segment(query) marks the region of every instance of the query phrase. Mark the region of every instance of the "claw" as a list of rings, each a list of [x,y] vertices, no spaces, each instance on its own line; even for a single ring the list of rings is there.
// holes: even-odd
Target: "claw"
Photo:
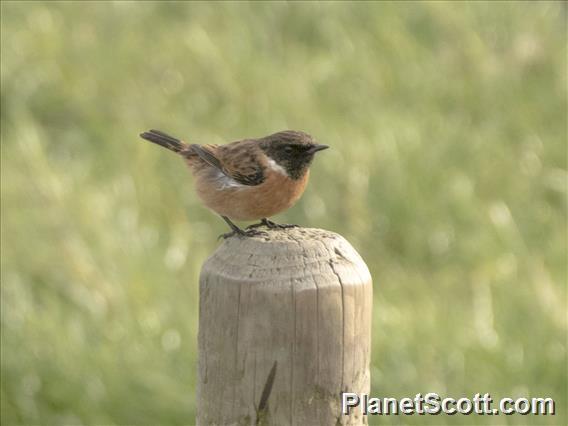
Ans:
[[[259,228],[257,227],[265,226],[269,229],[286,229],[298,227],[298,225],[292,224],[278,224],[272,221],[265,218],[264,218],[258,223],[250,225],[246,228],[247,230],[252,229]]]
[[[219,235],[218,240],[222,238],[225,239],[235,236],[239,237],[239,238],[259,236],[269,236],[266,232],[254,229],[248,229],[248,228],[245,230],[234,230],[230,232]]]
[[[268,232],[267,234],[266,232],[254,229],[248,229],[244,231],[244,235],[242,235],[248,237],[259,236],[268,236]]]
[[[264,226],[264,223],[260,222],[258,223],[252,224],[246,227],[247,230],[255,229],[259,227]]]
[[[286,229],[295,228],[299,227],[299,225],[293,224],[278,224],[273,222],[271,225],[266,225],[271,229]]]

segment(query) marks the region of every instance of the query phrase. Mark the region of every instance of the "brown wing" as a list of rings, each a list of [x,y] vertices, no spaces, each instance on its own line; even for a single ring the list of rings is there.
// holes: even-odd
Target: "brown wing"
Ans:
[[[216,168],[224,172],[222,164],[218,158],[216,153],[218,149],[218,145],[205,145],[191,144],[190,147],[192,153],[197,154],[200,158],[202,160],[211,166]]]
[[[195,153],[205,162],[211,166],[216,168],[239,183],[245,185],[253,186],[261,184],[265,179],[262,165],[260,163],[256,154],[258,148],[255,141],[250,141],[246,140],[231,143],[226,145],[191,145],[191,150]]]

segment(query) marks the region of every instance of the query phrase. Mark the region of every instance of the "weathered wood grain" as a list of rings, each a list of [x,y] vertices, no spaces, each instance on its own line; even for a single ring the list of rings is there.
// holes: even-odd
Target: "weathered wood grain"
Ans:
[[[372,281],[367,267],[359,255],[344,238],[332,232],[317,229],[295,228],[281,231],[270,230],[267,237],[228,238],[203,265],[200,280],[199,347],[199,368],[197,396],[197,422],[201,425],[309,425],[366,424],[366,418],[356,409],[349,416],[341,415],[341,391],[368,393],[370,384],[369,366],[371,342]]]

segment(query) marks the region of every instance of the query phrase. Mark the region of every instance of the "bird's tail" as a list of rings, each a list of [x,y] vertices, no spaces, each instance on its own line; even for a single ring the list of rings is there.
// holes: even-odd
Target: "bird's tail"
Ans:
[[[180,140],[166,134],[158,130],[149,130],[149,131],[141,133],[140,137],[144,139],[166,148],[174,152],[179,153],[189,146]]]

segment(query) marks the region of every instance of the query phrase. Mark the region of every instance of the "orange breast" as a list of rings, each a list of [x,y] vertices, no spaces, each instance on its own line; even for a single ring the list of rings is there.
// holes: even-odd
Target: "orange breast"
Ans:
[[[309,177],[309,169],[301,179],[293,180],[278,172],[272,170],[267,172],[265,181],[261,184],[256,186],[244,186],[219,188],[218,182],[212,179],[210,174],[203,172],[194,173],[196,180],[196,191],[207,207],[219,214],[235,220],[255,220],[270,217],[288,209],[300,198],[306,187]]]

